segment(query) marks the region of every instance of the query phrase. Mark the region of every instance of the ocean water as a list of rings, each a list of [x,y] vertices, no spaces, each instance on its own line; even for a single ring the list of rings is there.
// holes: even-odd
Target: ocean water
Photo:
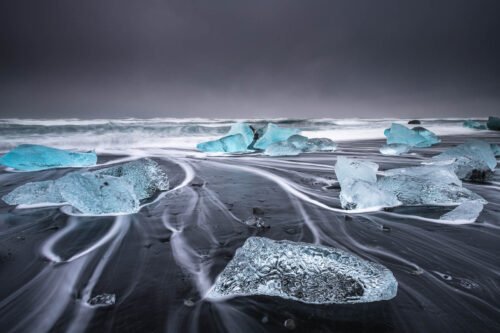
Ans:
[[[280,125],[300,128],[308,137],[327,137],[339,143],[337,151],[276,158],[253,154],[238,155],[204,154],[193,149],[198,142],[216,138],[224,134],[234,120],[187,119],[63,120],[0,120],[0,153],[25,142],[79,150],[94,150],[99,154],[98,165],[104,166],[149,156],[166,168],[172,189],[151,199],[139,213],[119,216],[76,216],[64,207],[35,207],[15,208],[0,202],[0,326],[2,332],[380,332],[499,332],[500,325],[500,176],[497,172],[487,184],[463,183],[466,187],[482,196],[489,202],[475,223],[460,225],[445,224],[438,218],[452,207],[404,207],[372,212],[346,212],[340,208],[338,187],[333,169],[337,156],[358,157],[378,163],[381,170],[419,165],[445,149],[475,137],[500,144],[500,132],[471,130],[462,126],[463,119],[422,119],[422,125],[441,136],[442,143],[430,148],[416,149],[404,156],[382,156],[377,149],[385,142],[382,131],[394,121],[404,124],[409,120],[375,119],[272,120]],[[251,236],[315,243],[339,248],[383,265],[392,271],[399,284],[398,295],[391,300],[364,304],[336,305],[309,305],[273,297],[242,297],[216,302],[205,300],[204,295],[240,246]],[[58,169],[36,172],[16,172],[0,169],[0,196],[27,182],[57,178],[75,169]],[[243,223],[257,212],[268,228],[254,228]],[[100,300],[112,298],[114,294],[114,305],[94,304]],[[251,120],[252,125],[263,126],[268,120]]]

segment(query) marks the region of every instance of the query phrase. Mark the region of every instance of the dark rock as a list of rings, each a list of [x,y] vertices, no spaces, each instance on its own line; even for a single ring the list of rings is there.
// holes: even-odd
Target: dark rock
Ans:
[[[421,124],[421,121],[419,120],[412,120],[408,121],[408,124],[416,125],[417,124]]]

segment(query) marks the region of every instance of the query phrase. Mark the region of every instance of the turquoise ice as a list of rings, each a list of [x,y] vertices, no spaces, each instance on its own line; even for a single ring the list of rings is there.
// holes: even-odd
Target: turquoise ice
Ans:
[[[204,152],[219,152],[234,153],[243,152],[247,151],[248,144],[247,146],[246,140],[244,136],[240,134],[236,134],[232,135],[226,136],[216,140],[200,143],[197,145],[197,149]]]
[[[410,152],[411,146],[406,144],[396,144],[392,143],[394,144],[386,144],[382,146],[379,150],[383,155],[399,155]]]
[[[243,136],[246,146],[245,148],[249,146],[253,141],[254,137],[254,132],[250,126],[246,123],[240,122],[241,123],[236,123],[232,125],[229,131],[226,135],[227,136],[238,134],[240,134]]]
[[[2,198],[7,203],[12,205],[53,204],[69,204],[82,213],[92,215],[136,213],[140,208],[141,200],[149,198],[157,192],[167,190],[169,186],[168,177],[164,171],[155,161],[147,158],[90,172],[72,172],[56,180],[28,183],[17,188]]]
[[[489,178],[496,168],[497,163],[494,152],[490,144],[481,140],[470,140],[463,144],[453,147],[432,158],[431,164],[443,164],[447,163],[453,167],[455,172],[460,179],[475,181],[483,181]]]
[[[303,243],[284,240],[276,241],[259,237],[250,237],[237,252],[218,277],[206,296],[209,300],[217,300],[240,296],[264,295],[277,297],[312,304],[328,304],[359,303],[372,302],[391,299],[397,295],[398,283],[390,270],[380,264],[364,260],[357,256],[342,250],[321,245]]]
[[[384,133],[387,139],[387,144],[406,144],[410,146],[419,147],[429,147],[435,144],[440,142],[439,138],[435,134],[428,130],[422,127],[418,127],[414,129],[410,129],[403,125],[393,123],[390,128],[385,130]]]
[[[254,146],[257,149],[265,149],[271,144],[286,140],[294,134],[299,134],[300,130],[296,128],[286,128],[280,127],[273,123],[269,123],[266,128],[262,136],[258,138]]]
[[[477,121],[471,120],[467,120],[463,122],[463,126],[469,128],[475,129],[479,129],[481,130],[486,129],[486,125],[483,124]]]
[[[0,164],[17,170],[28,171],[34,171],[64,167],[86,167],[95,165],[97,161],[97,155],[93,152],[81,153],[68,151],[40,145],[23,144],[18,146],[7,153],[0,158]]]

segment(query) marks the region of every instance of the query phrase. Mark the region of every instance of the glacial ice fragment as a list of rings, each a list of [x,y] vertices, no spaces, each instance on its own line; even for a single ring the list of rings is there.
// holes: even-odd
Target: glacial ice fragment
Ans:
[[[337,147],[337,144],[330,139],[326,138],[310,138],[312,139],[308,139],[305,150],[307,152],[329,151],[335,151]]]
[[[336,150],[337,145],[332,140],[325,138],[315,138],[309,139],[304,136],[295,134],[289,137],[287,140],[274,143],[270,145],[265,149],[264,154],[271,156],[293,156],[298,155],[303,152],[332,151]]]
[[[147,158],[91,172],[72,172],[56,180],[28,183],[17,188],[2,198],[7,204],[51,204],[64,203],[69,204],[83,213],[92,215],[133,213],[138,211],[140,207],[140,201],[150,197],[157,191],[167,190],[169,186],[168,177],[160,166],[154,161]]]
[[[384,155],[400,155],[409,152],[411,148],[412,147],[406,144],[385,144],[378,150]]]
[[[495,156],[496,157],[500,156],[500,146],[496,144],[491,144],[490,146]]]
[[[471,120],[467,120],[463,122],[463,126],[468,128],[484,130],[487,127],[483,124],[477,121]]]
[[[449,184],[454,184],[459,186],[463,185],[461,181],[454,172],[452,167],[447,165],[443,166],[423,166],[400,168],[390,169],[383,172],[383,175],[387,177],[394,176],[407,176],[417,178],[421,178],[433,180],[433,179],[438,182]]]
[[[483,181],[487,179],[496,168],[497,162],[494,153],[490,144],[481,140],[470,140],[463,144],[451,148],[436,156],[432,157],[432,161],[426,164],[439,164],[448,163],[453,166],[455,172],[460,179],[475,181]]]
[[[245,148],[249,146],[253,141],[254,137],[254,132],[251,127],[246,123],[240,122],[232,125],[229,131],[226,135],[227,136],[238,134],[240,134],[243,136],[246,146]]]
[[[31,182],[27,183],[16,188],[14,190],[2,197],[3,201],[10,205],[17,205],[22,204],[26,205],[43,204],[56,204],[65,202],[53,180],[47,180],[49,181]]]
[[[347,252],[326,246],[287,241],[278,241],[257,237],[249,237],[242,247],[237,250],[235,255],[222,272],[216,279],[214,284],[207,294],[207,298],[215,300],[239,296],[263,295],[279,297],[311,304],[358,303],[388,300],[396,296],[398,284],[391,271],[377,263],[367,261]]]
[[[383,207],[390,207],[397,206],[401,204],[393,194],[385,192],[379,189],[377,185],[377,178],[376,174],[379,166],[375,163],[365,161],[361,161],[339,156],[335,168],[335,172],[341,187],[340,198],[341,204],[344,209],[361,209]]]
[[[107,306],[114,305],[116,300],[116,298],[115,294],[108,294],[104,294],[96,295],[88,301],[88,304],[94,306]]]
[[[34,171],[64,167],[84,167],[96,165],[97,157],[94,152],[81,153],[68,151],[40,145],[23,144],[18,146],[7,153],[0,158],[0,164],[19,170],[26,171]]]
[[[483,209],[483,203],[479,201],[466,201],[451,211],[441,216],[439,220],[450,221],[457,223],[473,223],[477,218],[480,214]]]
[[[83,213],[88,214],[95,215],[119,213],[133,213],[139,211],[139,200],[134,192],[133,186],[128,182],[120,178],[96,173],[85,172],[83,173],[71,173],[57,180],[56,183],[61,194],[65,201]]]
[[[500,117],[496,117],[490,116],[488,119],[487,124],[487,128],[491,130],[493,130],[500,131]]]
[[[287,140],[291,136],[300,132],[300,130],[296,128],[286,128],[280,127],[273,123],[269,123],[266,128],[262,136],[261,135],[253,146],[257,149],[266,149],[270,145],[274,143]]]
[[[197,149],[204,152],[225,152],[229,153],[244,152],[247,150],[248,145],[246,144],[246,140],[244,136],[240,134],[236,134],[232,135],[226,136],[216,140],[200,143],[197,145]]]
[[[280,141],[282,142],[277,142],[270,145],[265,149],[264,154],[270,156],[294,156],[298,155],[302,153],[302,149],[298,148],[294,145],[291,143],[287,141]]]
[[[387,144],[405,144],[416,147],[429,147],[436,143],[440,142],[436,135],[428,130],[422,127],[418,127],[414,129],[410,129],[402,125],[396,123],[392,123],[391,128],[385,130],[384,133],[387,139]]]

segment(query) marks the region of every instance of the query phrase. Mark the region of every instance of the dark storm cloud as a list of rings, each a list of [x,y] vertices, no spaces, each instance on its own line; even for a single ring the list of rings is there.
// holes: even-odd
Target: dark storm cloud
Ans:
[[[497,113],[500,108],[500,3],[496,1],[463,1],[459,0],[425,1],[382,0],[378,1],[268,1],[203,1],[111,0],[62,1],[5,1],[0,4],[0,38],[1,46],[0,113],[5,117],[140,117],[163,116],[246,117],[258,116],[277,117],[341,117],[436,116],[477,116]]]

